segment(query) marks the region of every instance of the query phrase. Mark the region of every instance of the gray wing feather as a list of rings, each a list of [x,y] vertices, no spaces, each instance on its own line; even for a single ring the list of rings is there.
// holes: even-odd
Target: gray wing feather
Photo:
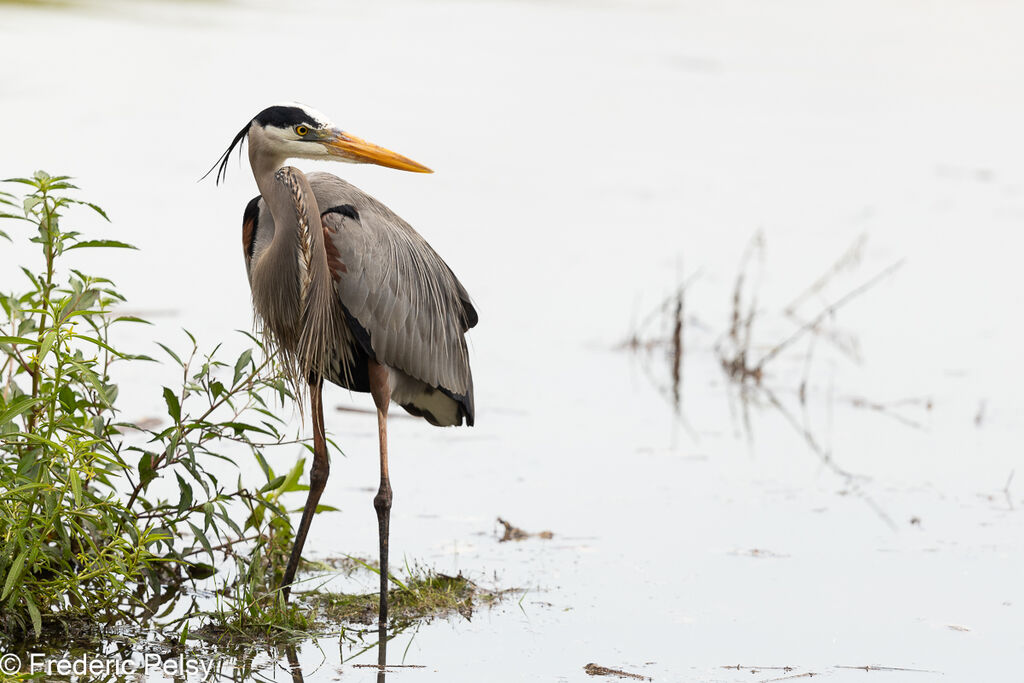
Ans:
[[[476,315],[465,289],[442,259],[413,228],[382,204],[352,185],[328,173],[310,173],[308,177],[321,212],[328,240],[332,243],[342,265],[335,286],[340,300],[348,312],[368,333],[373,352],[379,362],[396,368],[430,385],[464,396],[473,388],[464,332],[476,322]],[[332,207],[351,206],[359,216],[354,219],[349,211],[331,212]]]

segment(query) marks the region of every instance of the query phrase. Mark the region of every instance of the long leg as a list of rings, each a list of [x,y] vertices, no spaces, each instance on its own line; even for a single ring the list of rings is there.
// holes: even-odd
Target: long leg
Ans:
[[[387,414],[391,396],[388,371],[385,367],[373,361],[369,361],[369,377],[370,389],[377,409],[380,455],[380,466],[381,476],[379,488],[374,500],[374,505],[378,518],[380,553],[380,581],[379,622],[382,626],[387,624],[387,595],[389,579],[388,564],[389,523],[392,495],[388,472],[387,429]]]
[[[287,601],[298,566],[309,527],[329,475],[329,462],[325,436],[322,399],[322,378],[318,376],[312,378],[309,386],[314,439],[314,458],[310,473],[310,482],[307,500],[293,546],[282,584],[284,599]]]

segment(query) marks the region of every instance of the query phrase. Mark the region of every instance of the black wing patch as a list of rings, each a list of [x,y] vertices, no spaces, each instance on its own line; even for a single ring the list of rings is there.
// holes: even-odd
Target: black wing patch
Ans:
[[[466,325],[466,329],[470,329],[476,326],[479,321],[478,313],[473,305],[468,299],[460,298],[463,306],[464,316]]]
[[[331,213],[335,213],[359,222],[359,213],[353,205],[349,204],[344,204],[342,205],[334,206],[322,212],[321,216]]]
[[[243,218],[243,247],[245,255],[247,261],[251,261],[254,254],[254,249],[258,230],[259,202],[261,197],[258,195],[249,201],[244,211]]]
[[[344,304],[338,301],[345,316],[346,322],[354,337],[358,345],[369,358],[376,361],[376,355],[373,350],[369,333],[350,312]]]

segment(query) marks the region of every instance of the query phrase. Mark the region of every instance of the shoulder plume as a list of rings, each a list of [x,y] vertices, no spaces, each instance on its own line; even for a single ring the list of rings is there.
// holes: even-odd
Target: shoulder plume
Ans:
[[[325,238],[315,198],[308,181],[302,173],[291,167],[284,167],[275,172],[275,179],[287,189],[297,219],[301,281],[301,312],[298,345],[295,356],[295,364],[302,377],[309,377],[311,373],[323,374],[335,358],[339,360],[342,371],[349,380],[352,360],[348,328],[343,324],[344,315],[330,274],[325,245]]]

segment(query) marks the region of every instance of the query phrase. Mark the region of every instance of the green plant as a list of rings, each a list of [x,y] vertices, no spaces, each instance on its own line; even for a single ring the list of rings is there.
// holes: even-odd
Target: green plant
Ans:
[[[180,370],[180,384],[162,389],[169,425],[150,429],[122,420],[117,406],[118,388],[111,375],[119,366],[154,362],[149,356],[122,352],[112,334],[119,326],[146,321],[115,312],[124,299],[111,280],[64,266],[66,254],[88,248],[133,248],[120,241],[87,239],[61,225],[66,211],[81,205],[106,218],[100,207],[68,196],[75,188],[66,176],[36,175],[9,180],[30,188],[22,199],[0,191],[0,216],[34,228],[30,240],[41,248],[39,271],[21,267],[29,285],[23,293],[0,295],[3,317],[0,321],[0,632],[15,635],[31,630],[38,638],[46,621],[68,622],[78,616],[116,620],[150,614],[184,582],[213,576],[216,558],[249,548],[248,566],[259,565],[270,581],[292,534],[280,496],[301,488],[302,459],[288,475],[276,476],[261,452],[269,446],[296,442],[285,437],[286,423],[267,405],[269,400],[285,404],[292,396],[271,359],[256,363],[251,347],[229,363],[220,359],[220,346],[206,353],[190,334],[191,350],[185,355],[160,345]],[[212,457],[233,463],[247,454],[257,459],[267,480],[262,486],[249,487],[240,478],[228,487],[209,468]],[[159,478],[178,484],[174,502],[151,493],[150,485]],[[247,521],[237,524],[240,506],[247,511]],[[262,343],[249,335],[263,358]]]

